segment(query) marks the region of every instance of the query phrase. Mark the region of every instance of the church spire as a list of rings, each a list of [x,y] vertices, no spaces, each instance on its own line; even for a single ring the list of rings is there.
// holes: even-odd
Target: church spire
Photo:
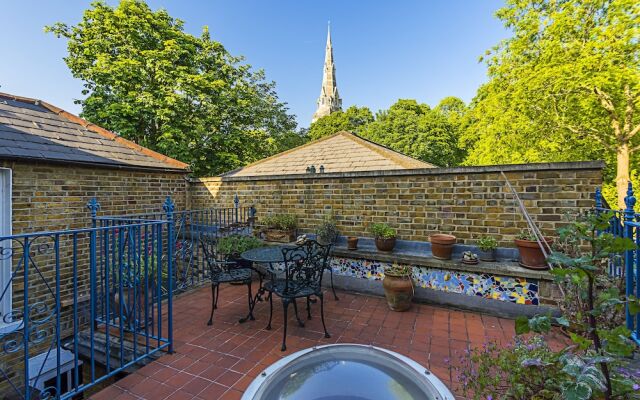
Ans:
[[[333,51],[331,38],[330,25],[329,23],[325,53],[325,60],[323,74],[323,78],[320,96],[317,101],[317,109],[313,116],[312,121],[313,122],[320,118],[342,109],[342,100],[340,99],[337,87],[335,72],[335,67],[333,57]]]

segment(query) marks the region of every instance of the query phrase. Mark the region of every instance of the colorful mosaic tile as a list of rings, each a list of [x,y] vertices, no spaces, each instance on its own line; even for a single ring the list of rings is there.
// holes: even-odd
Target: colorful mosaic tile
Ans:
[[[419,287],[492,299],[522,304],[539,305],[538,281],[522,278],[501,276],[486,274],[478,274],[470,272],[437,269],[419,266],[413,266],[414,274],[414,281]],[[390,263],[368,260],[334,257],[331,261],[331,266],[335,274],[365,279],[380,280],[384,277],[384,267],[392,265]]]

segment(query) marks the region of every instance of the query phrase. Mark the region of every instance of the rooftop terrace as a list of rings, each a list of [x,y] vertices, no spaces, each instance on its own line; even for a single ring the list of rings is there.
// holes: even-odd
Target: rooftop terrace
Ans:
[[[237,320],[246,313],[246,289],[242,286],[223,285],[213,326],[206,326],[211,299],[210,288],[204,288],[177,296],[174,305],[174,326],[175,354],[166,355],[106,388],[91,398],[99,400],[150,399],[239,399],[252,380],[269,365],[283,357],[299,350],[317,345],[336,343],[350,343],[369,344],[393,350],[410,357],[429,369],[458,395],[462,394],[455,375],[450,373],[447,360],[453,361],[468,348],[482,345],[488,341],[511,342],[514,334],[514,320],[415,303],[409,311],[401,313],[390,311],[384,298],[339,291],[339,302],[326,295],[325,315],[331,339],[324,338],[317,307],[312,308],[314,318],[303,327],[298,327],[291,312],[286,353],[280,351],[282,336],[282,315],[275,311],[272,331],[264,330],[268,317],[268,304],[260,303],[256,306],[256,320],[241,324]],[[556,332],[551,339],[556,344],[564,338]]]

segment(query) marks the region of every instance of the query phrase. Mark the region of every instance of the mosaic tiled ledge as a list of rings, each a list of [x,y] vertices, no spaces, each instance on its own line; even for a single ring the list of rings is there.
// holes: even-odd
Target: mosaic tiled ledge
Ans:
[[[538,281],[524,278],[502,276],[487,274],[431,268],[420,266],[413,266],[414,283],[421,288],[427,288],[447,292],[469,295],[521,304],[539,305]],[[333,257],[330,262],[334,274],[372,280],[381,280],[384,276],[384,268],[392,264],[388,262],[338,257]]]

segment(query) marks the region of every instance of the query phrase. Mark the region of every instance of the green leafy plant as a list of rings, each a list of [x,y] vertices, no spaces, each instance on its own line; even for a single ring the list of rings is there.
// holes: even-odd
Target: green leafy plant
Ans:
[[[288,231],[289,230],[295,229],[298,227],[298,223],[297,216],[290,214],[277,214],[264,217],[262,221],[263,225],[270,229],[276,229]]]
[[[498,243],[497,240],[493,237],[489,236],[485,236],[478,239],[477,244],[478,248],[482,251],[486,252],[494,250],[498,247]]]
[[[229,256],[237,256],[246,251],[264,246],[264,242],[256,237],[244,235],[230,235],[219,239],[217,245],[217,251],[221,254]]]
[[[622,323],[611,324],[608,316],[617,314],[627,306],[632,315],[640,314],[640,301],[634,297],[625,295],[615,286],[598,284],[607,279],[610,263],[620,257],[626,251],[637,248],[631,240],[603,233],[608,228],[612,214],[608,213],[599,214],[589,213],[578,217],[568,225],[558,230],[561,242],[580,244],[563,248],[566,252],[554,250],[549,259],[555,267],[551,271],[559,285],[573,289],[566,296],[565,303],[574,303],[564,317],[558,318],[543,314],[532,318],[520,317],[515,322],[516,335],[536,333],[538,346],[545,350],[540,354],[530,354],[534,349],[528,341],[517,335],[515,345],[504,348],[489,345],[483,350],[475,351],[460,361],[463,367],[457,367],[464,391],[475,399],[550,399],[640,399],[640,365],[629,359],[636,347],[630,339],[630,333]],[[542,335],[549,333],[554,323],[566,328],[573,344],[557,351],[550,349]]]
[[[373,234],[375,238],[387,239],[396,238],[396,230],[392,228],[386,223],[375,223],[370,226],[370,230],[372,234]]]
[[[412,276],[413,270],[411,266],[407,265],[400,265],[395,263],[390,266],[384,266],[384,275],[403,277]]]
[[[537,239],[535,235],[528,230],[524,230],[522,231],[516,235],[516,239],[521,240],[533,241],[537,241]]]
[[[462,386],[463,393],[466,398],[481,399],[517,399],[522,400],[537,399],[541,400],[562,399],[558,395],[561,391],[562,382],[570,378],[563,368],[570,360],[561,359],[564,353],[553,351],[541,335],[535,335],[527,338],[516,337],[515,343],[504,347],[495,342],[490,342],[481,347],[461,354],[457,363],[450,368],[455,371]]]
[[[339,233],[337,227],[336,222],[332,214],[330,214],[325,216],[322,222],[317,229],[316,233],[319,241],[326,244],[334,242]]]

